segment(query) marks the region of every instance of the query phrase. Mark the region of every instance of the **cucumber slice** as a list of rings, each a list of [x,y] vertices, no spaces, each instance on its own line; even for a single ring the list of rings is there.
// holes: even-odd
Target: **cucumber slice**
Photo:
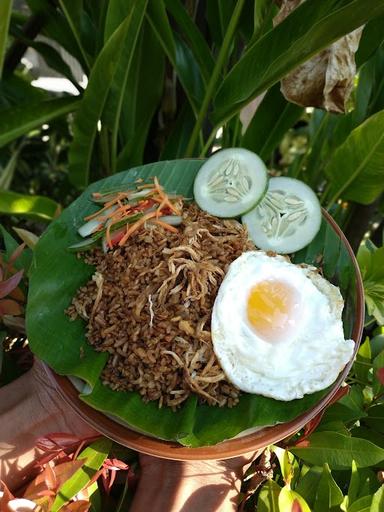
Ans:
[[[231,148],[219,151],[209,158],[199,170],[194,183],[194,199],[201,209],[215,216],[228,218],[237,217],[255,207],[265,194],[268,182],[267,170],[262,160],[255,154],[245,149],[239,148]]]
[[[264,250],[271,250],[281,254],[292,253],[301,249],[310,243],[319,231],[321,223],[321,206],[315,193],[304,183],[296,179],[284,177],[270,178],[268,190],[263,200],[253,210],[242,216],[242,221],[247,227],[250,237],[257,247]]]

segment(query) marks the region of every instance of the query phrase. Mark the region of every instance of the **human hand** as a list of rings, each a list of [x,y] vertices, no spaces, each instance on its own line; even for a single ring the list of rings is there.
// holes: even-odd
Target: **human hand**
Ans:
[[[55,388],[48,379],[44,367],[39,360],[35,360],[33,368],[16,380],[0,389],[0,478],[12,489],[16,489],[27,479],[33,477],[36,470],[34,463],[41,453],[35,446],[37,438],[53,432],[63,432],[73,434],[80,438],[88,438],[98,434],[95,430],[83,421],[58,394]]]
[[[243,456],[225,460],[199,461],[172,461],[140,454],[141,476],[131,511],[136,512],[143,512],[147,510],[166,510],[170,512],[193,512],[197,510],[201,512],[219,510],[223,512],[237,510],[237,500],[243,476],[248,466],[260,455],[261,451],[249,453]]]

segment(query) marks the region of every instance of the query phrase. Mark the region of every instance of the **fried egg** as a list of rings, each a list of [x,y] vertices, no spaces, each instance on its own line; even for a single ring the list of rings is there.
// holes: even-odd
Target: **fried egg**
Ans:
[[[262,251],[251,251],[243,254],[230,264],[228,271],[219,289],[212,312],[211,332],[214,351],[229,381],[245,392],[262,395],[285,401],[301,398],[305,395],[325,388],[334,382],[342,369],[351,358],[354,351],[354,340],[345,340],[341,316],[344,305],[340,290],[321,276],[315,267],[294,265],[284,256],[270,256]]]

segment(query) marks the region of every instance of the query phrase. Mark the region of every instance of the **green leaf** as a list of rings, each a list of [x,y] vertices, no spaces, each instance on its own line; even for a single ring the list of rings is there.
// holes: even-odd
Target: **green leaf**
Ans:
[[[73,35],[75,39],[84,61],[89,69],[91,68],[91,61],[90,57],[85,48],[83,43],[84,29],[84,24],[81,24],[84,18],[83,0],[59,0],[59,3],[63,12],[72,31]]]
[[[293,454],[286,449],[281,448],[277,446],[272,446],[271,451],[276,454],[279,462],[280,468],[281,473],[285,483],[290,484],[294,474],[294,464],[295,460]]]
[[[380,433],[375,429],[367,427],[364,419],[364,422],[361,422],[361,426],[353,428],[350,433],[355,437],[361,438],[365,439],[382,448],[384,448],[384,434]]]
[[[6,109],[14,105],[20,106],[23,105],[36,104],[49,99],[49,94],[45,90],[32,86],[26,77],[14,74],[4,77],[0,82],[0,111],[1,113]]]
[[[76,110],[79,103],[79,99],[67,98],[60,98],[33,104],[14,107],[8,109],[2,110],[0,118],[0,147],[38,127],[60,116],[67,114]]]
[[[300,479],[297,485],[295,490],[303,497],[312,509],[316,499],[317,488],[322,477],[323,471],[322,467],[314,466],[309,469]]]
[[[321,391],[290,402],[282,402],[258,395],[242,394],[238,405],[230,409],[198,405],[195,396],[176,412],[166,408],[159,409],[157,403],[143,403],[138,393],[116,392],[101,384],[99,378],[108,357],[106,353],[95,352],[86,340],[84,322],[79,319],[71,323],[64,311],[69,305],[78,288],[86,283],[93,273],[93,268],[67,250],[68,246],[80,240],[76,230],[84,221],[84,216],[95,211],[96,207],[89,199],[91,192],[132,186],[139,177],[145,179],[156,175],[167,191],[179,193],[187,197],[193,197],[193,185],[195,177],[204,160],[182,159],[174,161],[163,161],[131,169],[92,184],[43,234],[34,250],[34,261],[30,278],[29,297],[27,307],[27,330],[31,348],[36,355],[44,360],[59,374],[73,375],[83,379],[92,387],[91,394],[81,395],[81,399],[96,409],[115,415],[140,430],[165,439],[172,439],[189,446],[210,445],[232,437],[252,426],[262,426],[289,421],[312,407],[328,390]],[[295,262],[311,263],[329,251],[328,243],[332,245],[332,265],[327,264],[326,278],[340,285],[345,300],[344,323],[346,336],[350,337],[354,323],[355,300],[356,296],[353,265],[346,247],[338,242],[338,238],[330,224],[324,220],[322,228],[312,244],[304,251],[295,254]],[[57,340],[58,330],[63,333],[58,345]],[[336,256],[333,248],[336,243]],[[334,237],[328,234],[334,232]]]
[[[269,90],[258,107],[241,141],[241,146],[246,148],[256,153],[265,161],[269,160],[274,149],[276,149],[289,128],[291,128],[300,117],[303,111],[303,108],[286,101],[280,91],[278,83]]]
[[[370,379],[369,381],[371,366],[371,354],[370,341],[368,337],[364,341],[360,346],[353,366],[353,370],[358,380],[367,384],[370,384]]]
[[[28,218],[33,218],[45,221],[49,221],[56,217],[60,211],[60,205],[50,198],[39,196],[32,196],[20,194],[9,191],[0,191],[0,214],[19,215]]]
[[[372,501],[370,512],[382,512],[384,509],[384,485],[382,485],[378,491],[374,494]]]
[[[136,2],[130,3],[122,2],[126,6],[123,24],[130,18],[128,29],[125,34],[116,71],[113,77],[105,107],[105,113],[103,117],[111,130],[111,172],[116,172],[116,162],[118,150],[118,141],[120,121],[125,97],[131,91],[127,91],[127,84],[129,75],[131,71],[131,65],[135,54],[136,44],[140,31],[147,5],[148,0],[136,0]],[[110,9],[119,3],[115,1],[110,4]],[[109,18],[109,9],[106,17]],[[133,71],[137,72],[137,68]]]
[[[166,11],[164,0],[149,0],[147,12],[147,16],[153,30],[157,36],[162,47],[174,69],[192,108],[196,114],[202,101],[204,93],[204,84],[199,67],[191,50],[184,42],[177,33],[172,31]]]
[[[226,77],[218,91],[215,100],[215,110],[213,115],[215,123],[220,123],[227,119],[237,112],[252,99],[273,85],[290,71],[337,39],[373,18],[384,13],[384,5],[376,0],[311,0],[311,2],[305,2],[296,9],[281,23],[249,47],[245,54],[237,63]]]
[[[133,4],[131,13],[111,36],[96,59],[89,78],[89,82],[75,120],[73,128],[74,138],[69,151],[69,176],[72,183],[80,189],[88,185],[92,153],[98,123],[100,119],[116,72],[119,68],[121,54],[127,50],[125,44],[128,40],[132,42],[131,36],[135,37],[141,22],[141,14],[146,0],[140,0]],[[120,103],[122,99],[120,90],[116,113],[119,113]]]
[[[80,63],[83,69],[87,72],[89,68],[88,63],[85,61],[71,27],[68,22],[65,13],[49,0],[27,0],[27,3],[33,14],[35,14],[39,17],[43,17],[45,21],[42,31],[42,33],[50,39],[55,41],[59,44]]]
[[[345,436],[341,434],[332,432],[321,432],[312,434],[305,442],[307,446],[299,446],[290,448],[292,452],[306,462],[317,465],[328,463],[331,469],[349,469],[354,459],[359,467],[366,467],[377,464],[384,460],[384,449],[381,448],[366,440]]]
[[[384,334],[378,334],[372,338],[370,342],[371,344],[372,357],[375,358],[380,352],[384,350]]]
[[[165,68],[165,61],[164,54],[158,40],[148,22],[144,21],[127,82],[126,93],[124,97],[119,132],[123,147],[118,156],[117,163],[117,172],[136,165],[140,165],[143,161],[143,156],[148,134],[152,120],[163,94],[163,80]]]
[[[379,324],[384,324],[384,247],[378,248],[374,246],[371,242],[366,242],[365,244],[361,245],[358,251],[357,257],[362,276],[366,302],[369,314],[375,317],[375,318]]]
[[[195,122],[195,117],[191,107],[188,103],[184,103],[165,144],[160,156],[160,160],[184,157],[190,138]]]
[[[356,64],[358,68],[370,58],[381,44],[384,39],[382,28],[384,23],[384,16],[378,16],[369,21],[364,28],[360,41],[358,49],[355,56]]]
[[[4,227],[0,223],[0,232],[1,236],[5,249],[5,253],[4,253],[6,261],[8,261],[12,254],[18,247],[21,244],[11,236]],[[18,270],[23,269],[27,271],[30,267],[32,256],[32,252],[26,248],[17,259],[14,263],[14,267]]]
[[[12,0],[2,0],[0,3],[0,78],[1,80],[4,58],[7,47],[8,37],[8,31],[9,25],[12,9]]]
[[[11,185],[20,151],[20,146],[17,150],[13,150],[10,158],[5,168],[1,169],[0,178],[0,190],[8,190]]]
[[[370,508],[372,501],[372,496],[365,496],[358,499],[348,508],[348,512],[370,512]]]
[[[378,396],[384,393],[384,349],[373,361],[373,384],[372,388],[374,396]]]
[[[262,487],[259,493],[256,510],[259,512],[279,512],[279,507],[278,500],[281,488],[276,482],[272,480],[268,480]]]
[[[358,497],[360,485],[360,479],[358,469],[355,461],[353,459],[352,463],[351,476],[347,494],[348,496],[348,506],[352,505],[357,499]]]
[[[296,492],[292,490],[286,485],[280,492],[278,499],[279,510],[286,512],[295,512],[296,510],[300,510],[300,512],[311,512],[310,508],[304,499]],[[296,509],[297,505],[299,505],[301,509]]]
[[[272,18],[276,13],[277,7],[269,0],[256,0],[254,7],[254,33],[252,37],[251,43],[255,41],[271,28],[272,28]]]
[[[39,42],[28,40],[28,46],[34,49],[41,55],[48,66],[56,71],[66,78],[77,88],[79,92],[83,92],[81,88],[78,84],[73,75],[70,67],[55,48],[48,44],[44,42],[38,41]]]
[[[70,500],[83,489],[90,481],[92,477],[101,466],[108,456],[110,449],[112,445],[112,441],[106,438],[101,438],[86,448],[79,454],[78,459],[86,459],[86,461],[82,467],[67,481],[61,486],[51,509],[52,512],[57,512],[64,504]]]
[[[384,134],[382,130],[384,119],[384,110],[370,117],[362,124],[353,130],[346,140],[335,152],[325,169],[331,183],[329,204],[335,203],[338,198],[364,204],[370,204],[384,191]]]
[[[190,49],[199,66],[203,78],[205,83],[208,82],[214,66],[214,60],[211,52],[206,40],[193,20],[189,15],[180,0],[165,0],[165,4],[167,9],[178,25],[182,34],[188,43]]]
[[[326,511],[333,512],[341,511],[339,505],[343,502],[344,498],[343,493],[333,478],[329,467],[326,462],[323,467],[323,472],[318,485],[313,512],[322,512]]]
[[[377,432],[384,434],[384,404],[382,403],[369,408],[367,417],[364,420],[364,424],[371,428]]]

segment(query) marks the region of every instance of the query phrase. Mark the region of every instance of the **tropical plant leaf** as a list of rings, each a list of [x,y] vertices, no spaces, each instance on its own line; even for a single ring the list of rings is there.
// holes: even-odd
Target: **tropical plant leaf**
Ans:
[[[151,98],[155,96],[157,105],[159,84],[162,87],[162,71],[164,64],[161,54],[151,52],[153,44],[157,43],[148,27],[149,37],[144,38],[144,30],[140,31],[148,1],[144,0],[138,10],[133,9],[134,4],[125,2],[114,2],[110,4],[107,15],[108,31],[112,30],[117,22],[124,20],[128,16],[133,16],[137,19],[132,23],[135,29],[130,31],[124,41],[117,70],[113,79],[103,115],[103,120],[109,128],[112,134],[111,161],[111,171],[116,172],[116,162],[118,154],[118,137],[123,140],[124,145],[128,144],[132,152],[137,150],[139,155],[143,151],[147,133],[153,113]],[[146,116],[147,99],[146,94],[148,94],[148,103],[150,107],[150,117]],[[129,158],[129,149],[125,150],[125,159]],[[127,165],[133,165],[142,162],[133,162],[128,160]],[[145,58],[149,60],[144,61],[143,56],[145,51]],[[119,12],[114,11],[120,6]],[[139,37],[139,44],[135,43]],[[159,72],[159,76],[152,74]],[[144,131],[140,128],[144,124]],[[152,92],[152,86],[155,92]]]
[[[42,57],[46,63],[49,67],[55,70],[63,76],[67,78],[78,90],[80,94],[82,91],[81,87],[78,84],[73,75],[70,67],[64,60],[58,51],[53,47],[45,42],[28,40],[28,46],[36,50]]]
[[[273,480],[268,480],[261,489],[259,494],[256,508],[257,512],[279,512],[278,498],[281,490],[281,487]]]
[[[12,256],[17,251],[20,246],[18,242],[8,233],[4,227],[0,223],[0,235],[4,244],[5,248],[5,261],[8,262]],[[17,259],[13,262],[13,266],[18,270],[24,269],[26,271],[28,270],[31,263],[32,256],[32,252],[29,250],[23,250]]]
[[[329,178],[331,185],[328,197],[330,205],[340,198],[363,204],[370,204],[384,191],[384,134],[382,128],[384,121],[384,110],[372,116],[361,125],[354,129],[344,143],[336,150],[324,171]]]
[[[306,502],[303,497],[302,497],[296,492],[290,489],[289,486],[285,486],[281,491],[279,495],[278,502],[280,511],[301,512],[311,512],[310,508]]]
[[[79,188],[84,188],[88,185],[92,153],[98,122],[101,118],[110,88],[119,65],[121,55],[127,39],[132,41],[130,36],[136,34],[142,19],[140,15],[144,4],[144,0],[133,4],[131,13],[112,34],[96,59],[89,78],[89,82],[75,120],[73,129],[74,138],[69,151],[69,176],[72,183]]]
[[[163,49],[174,69],[193,110],[196,115],[202,101],[204,93],[204,84],[199,67],[193,54],[189,47],[185,44],[177,33],[172,31],[165,7],[164,0],[149,0],[147,12],[147,17],[155,34],[156,34]]]
[[[7,47],[8,35],[8,31],[9,25],[12,9],[12,0],[3,0],[0,4],[0,78],[1,80],[4,58]]]
[[[59,3],[64,14],[71,29],[85,63],[86,63],[89,70],[91,67],[90,51],[87,52],[84,44],[84,40],[87,33],[86,28],[86,23],[85,21],[87,13],[83,8],[84,0],[59,0]],[[90,42],[92,38],[88,37],[86,41]]]
[[[139,40],[137,44],[136,51],[127,82],[126,92],[123,102],[119,132],[122,148],[117,159],[117,172],[133,166],[140,165],[143,161],[143,156],[151,123],[163,93],[165,64],[164,52],[147,20],[144,20]]]
[[[358,499],[349,507],[348,508],[348,512],[370,512],[370,508],[372,501],[372,496],[365,496]]]
[[[60,44],[71,55],[79,62],[86,73],[88,72],[89,68],[88,57],[86,61],[79,47],[78,43],[63,11],[50,2],[50,0],[25,0],[32,12],[32,13],[44,19],[44,24],[42,30],[44,35]]]
[[[91,393],[80,395],[83,400],[94,408],[117,416],[137,429],[165,439],[172,439],[189,446],[210,445],[234,436],[247,428],[287,421],[312,407],[328,390],[322,391],[288,403],[256,395],[243,394],[238,405],[231,409],[197,405],[196,396],[192,398],[176,412],[166,408],[159,409],[155,402],[143,403],[138,393],[116,392],[101,384],[99,377],[108,357],[106,353],[95,352],[86,342],[84,322],[79,319],[71,323],[65,312],[78,288],[88,281],[94,269],[66,250],[68,246],[78,241],[77,228],[82,225],[84,216],[93,213],[98,207],[88,200],[92,191],[100,192],[122,186],[133,185],[138,176],[145,179],[156,175],[167,191],[179,193],[187,197],[192,197],[194,179],[204,160],[178,160],[160,162],[132,169],[92,184],[43,234],[34,251],[34,263],[30,278],[30,291],[27,309],[27,331],[32,350],[60,374],[77,376],[85,380],[92,388]],[[295,261],[312,263],[324,255],[326,277],[339,284],[346,300],[344,323],[346,335],[350,338],[354,322],[355,289],[353,265],[347,250],[329,224],[324,220],[322,228],[313,242],[306,250],[296,254]],[[63,333],[58,345],[57,331]]]
[[[59,98],[51,100],[29,105],[18,106],[2,110],[0,118],[0,147],[38,127],[60,116],[67,114],[76,110],[79,103],[79,99],[69,98]]]
[[[241,141],[241,146],[246,148],[256,153],[265,161],[269,159],[274,149],[278,146],[288,129],[292,127],[302,114],[303,108],[286,101],[280,91],[280,87],[276,83],[267,93],[258,107]]]
[[[195,122],[195,117],[192,109],[189,104],[185,103],[182,107],[163,148],[160,156],[160,160],[176,158],[180,158],[184,156],[192,133]]]
[[[270,87],[283,77],[290,71],[334,41],[370,20],[384,13],[384,4],[380,4],[375,0],[313,0],[309,2],[305,2],[297,8],[282,22],[249,47],[245,54],[237,63],[226,77],[218,91],[215,100],[215,109],[213,115],[215,123],[221,123],[240,110],[244,105]]]
[[[311,508],[313,508],[315,502],[317,490],[320,480],[323,474],[323,468],[316,466],[309,468],[307,467],[304,475],[300,478],[298,483],[295,489],[306,501]]]
[[[33,218],[42,220],[49,221],[56,217],[60,212],[60,205],[50,198],[39,196],[24,195],[9,191],[0,191],[0,213],[11,215],[18,215],[29,218]]]
[[[101,438],[93,443],[82,451],[78,456],[77,460],[85,459],[85,462],[81,468],[79,468],[73,476],[61,486],[58,494],[51,508],[51,512],[56,512],[67,502],[83,489],[90,481],[92,477],[101,466],[108,456],[112,443],[113,442],[106,438]]]
[[[325,463],[323,467],[323,472],[320,479],[316,493],[316,497],[313,512],[322,512],[326,510],[330,512],[340,512],[340,504],[343,502],[344,496],[341,490],[335,481],[331,473],[329,466]]]
[[[379,512],[383,510],[384,508],[384,485],[382,485],[378,491],[373,495],[372,503],[371,504],[370,512]]]
[[[360,439],[347,436],[333,432],[319,432],[311,435],[307,440],[303,441],[303,446],[295,446],[290,449],[296,456],[309,463],[318,465],[328,463],[331,469],[350,469],[353,459],[359,467],[368,467],[379,463],[384,460],[384,449],[383,449],[364,439]]]
[[[383,43],[384,37],[382,29],[384,22],[384,16],[378,16],[369,21],[364,28],[360,41],[358,50],[357,51],[355,57],[357,68],[358,68],[363,64],[374,54],[378,47]]]
[[[357,257],[362,276],[368,313],[373,316],[374,316],[377,322],[382,325],[384,324],[384,247],[378,248],[371,242],[366,242],[359,247]]]
[[[205,83],[207,84],[212,73],[214,65],[214,60],[210,49],[204,37],[192,18],[187,12],[180,0],[165,0],[165,4],[167,9],[178,25],[181,33],[185,38],[199,66]]]
[[[20,150],[20,145],[18,149],[12,151],[12,154],[6,166],[1,170],[0,177],[0,190],[8,190],[11,184],[14,174]]]

